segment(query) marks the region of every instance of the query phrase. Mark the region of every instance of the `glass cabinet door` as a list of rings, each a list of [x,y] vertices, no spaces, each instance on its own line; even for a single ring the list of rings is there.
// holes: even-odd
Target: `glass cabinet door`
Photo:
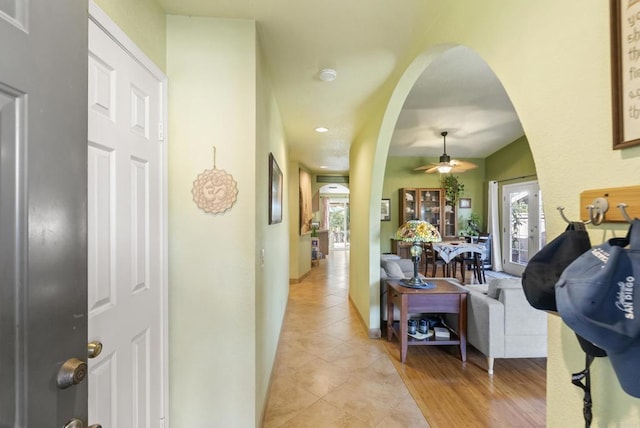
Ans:
[[[440,189],[420,189],[420,219],[431,224],[440,230],[440,221],[441,215],[440,211],[441,191]]]
[[[406,222],[410,220],[418,219],[418,193],[417,189],[402,189],[401,198],[402,199],[400,205],[401,209],[400,218],[402,222],[401,224]]]
[[[452,201],[445,200],[444,208],[445,212],[444,216],[445,222],[444,227],[442,231],[443,238],[448,237],[446,238],[457,237],[457,215],[455,205]]]

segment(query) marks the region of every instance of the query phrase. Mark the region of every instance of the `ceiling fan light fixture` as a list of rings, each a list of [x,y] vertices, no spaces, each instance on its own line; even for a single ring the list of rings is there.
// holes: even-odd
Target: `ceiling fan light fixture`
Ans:
[[[451,165],[441,165],[437,167],[438,172],[442,174],[448,173],[451,171],[452,167]]]
[[[439,158],[439,162],[414,168],[415,171],[423,171],[428,174],[439,172],[441,174],[465,172],[472,169],[477,168],[477,165],[470,162],[453,159],[447,154],[446,145],[446,137],[449,133],[446,131],[442,131],[441,135],[443,138],[443,153]]]

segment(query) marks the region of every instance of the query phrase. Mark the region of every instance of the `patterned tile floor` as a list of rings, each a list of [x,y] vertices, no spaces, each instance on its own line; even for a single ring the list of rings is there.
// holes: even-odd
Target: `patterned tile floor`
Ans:
[[[398,374],[385,349],[383,340],[370,340],[357,312],[349,302],[348,293],[349,251],[332,251],[328,257],[320,262],[302,282],[290,285],[290,293],[278,350],[263,426],[267,428],[286,427],[429,427],[424,417]]]

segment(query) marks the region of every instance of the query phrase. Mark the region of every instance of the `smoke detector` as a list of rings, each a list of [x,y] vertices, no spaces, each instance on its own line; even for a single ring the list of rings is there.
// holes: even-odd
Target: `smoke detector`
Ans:
[[[330,82],[336,79],[337,75],[337,74],[336,70],[329,68],[324,68],[326,69],[322,69],[319,73],[319,79],[325,82]]]

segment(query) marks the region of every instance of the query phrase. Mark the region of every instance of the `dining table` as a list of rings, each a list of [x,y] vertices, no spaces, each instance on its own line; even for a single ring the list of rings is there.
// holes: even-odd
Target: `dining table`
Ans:
[[[486,246],[478,243],[463,242],[443,241],[445,242],[434,243],[432,244],[433,248],[438,254],[438,255],[448,266],[447,272],[455,272],[455,268],[451,270],[451,264],[455,262],[455,258],[461,254],[470,253],[478,255],[477,260],[479,263],[486,258]],[[482,281],[479,274],[478,276],[480,281]]]
[[[432,244],[434,250],[438,252],[440,257],[447,263],[449,263],[455,259],[455,257],[465,253],[478,253],[483,260],[486,256],[486,248],[483,244],[463,242],[441,242]]]

